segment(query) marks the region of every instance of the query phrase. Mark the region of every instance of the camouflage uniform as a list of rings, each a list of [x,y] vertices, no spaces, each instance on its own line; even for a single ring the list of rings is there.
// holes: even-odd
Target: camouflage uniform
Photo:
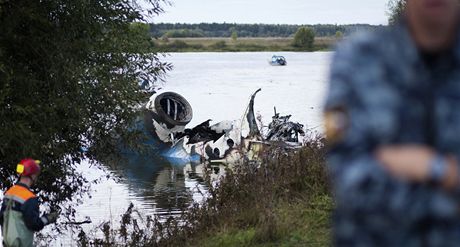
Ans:
[[[460,223],[458,191],[446,191],[431,183],[419,184],[398,180],[390,176],[377,161],[373,153],[378,146],[390,144],[420,144],[432,147],[441,154],[452,154],[460,159],[460,108],[460,52],[460,38],[452,49],[436,56],[425,55],[418,50],[404,23],[399,25],[383,29],[372,33],[362,33],[340,44],[334,56],[330,74],[330,85],[325,106],[325,112],[341,112],[346,120],[342,124],[343,132],[336,136],[328,156],[328,162],[334,186],[334,192],[337,205],[333,220],[335,245],[342,246],[460,246]]]

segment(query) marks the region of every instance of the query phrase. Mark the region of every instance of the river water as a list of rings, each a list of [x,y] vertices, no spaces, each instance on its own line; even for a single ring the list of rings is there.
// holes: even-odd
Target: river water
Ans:
[[[171,53],[162,60],[173,63],[174,69],[168,73],[165,81],[160,85],[163,90],[176,92],[187,98],[193,109],[193,118],[187,127],[191,127],[211,118],[213,123],[225,120],[241,119],[250,95],[259,88],[263,89],[256,97],[254,110],[261,115],[263,124],[269,124],[275,106],[278,113],[292,115],[292,120],[302,123],[308,128],[321,132],[321,108],[326,88],[328,68],[332,52],[279,52],[275,54],[286,56],[288,66],[269,66],[268,61],[274,53],[268,52],[241,53]],[[189,165],[185,167],[170,164],[160,156],[151,157],[134,157],[128,162],[122,162],[116,166],[108,164],[101,170],[83,162],[81,170],[91,179],[110,173],[119,179],[105,178],[93,188],[92,197],[86,199],[77,209],[77,221],[90,217],[93,223],[83,227],[87,230],[97,228],[104,220],[111,219],[117,221],[132,201],[141,214],[173,215],[179,213],[179,209],[194,201],[199,202],[204,198],[201,192],[206,190],[199,175],[200,169]],[[74,245],[72,239],[76,236],[69,232],[69,240],[54,245]]]

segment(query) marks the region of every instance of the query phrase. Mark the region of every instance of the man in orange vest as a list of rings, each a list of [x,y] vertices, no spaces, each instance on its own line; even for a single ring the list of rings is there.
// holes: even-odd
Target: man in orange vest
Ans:
[[[41,216],[39,212],[39,202],[37,196],[29,188],[37,181],[40,171],[39,161],[28,158],[22,160],[17,166],[17,171],[20,175],[19,182],[6,191],[4,197],[0,213],[0,223],[2,227],[3,241],[4,246],[33,246],[33,238],[34,232],[39,231],[49,224],[57,222],[58,212],[54,212]]]

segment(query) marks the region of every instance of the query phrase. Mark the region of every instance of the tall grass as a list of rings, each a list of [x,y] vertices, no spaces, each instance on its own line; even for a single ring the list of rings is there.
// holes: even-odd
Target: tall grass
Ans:
[[[133,210],[132,205],[122,217],[120,229],[110,229],[110,224],[103,224],[104,238],[91,238],[81,232],[79,242],[80,246],[240,246],[295,246],[307,244],[329,245],[329,214],[332,208],[332,204],[329,194],[328,178],[324,165],[324,150],[321,138],[317,137],[308,141],[302,149],[289,151],[281,145],[274,144],[263,149],[260,162],[243,161],[232,169],[227,169],[226,175],[219,180],[217,184],[208,179],[209,195],[202,204],[195,203],[179,217],[171,217],[165,221],[154,217],[145,219],[141,226],[138,218],[132,216]]]

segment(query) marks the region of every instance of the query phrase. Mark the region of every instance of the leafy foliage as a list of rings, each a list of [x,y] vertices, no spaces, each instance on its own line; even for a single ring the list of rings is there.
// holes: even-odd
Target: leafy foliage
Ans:
[[[75,195],[81,195],[87,191],[88,182],[82,174],[78,173],[76,167],[82,159],[94,160],[101,155],[114,152],[121,138],[132,144],[140,135],[128,129],[136,115],[136,104],[140,103],[145,97],[139,89],[138,82],[142,79],[154,84],[171,65],[161,62],[154,52],[154,45],[148,33],[148,24],[134,23],[143,21],[145,14],[134,1],[114,0],[103,1],[95,0],[41,0],[14,1],[4,0],[0,2],[0,127],[0,184],[3,189],[13,183],[15,166],[21,158],[30,157],[42,160],[42,174],[38,187],[43,197],[52,204],[57,204],[67,201],[76,201]],[[149,0],[152,9],[148,10],[151,15],[162,12],[159,0]],[[70,216],[74,212],[70,208],[65,213]]]
[[[390,25],[396,23],[397,21],[402,15],[406,5],[406,0],[390,0],[388,4],[389,13],[388,11],[389,19],[389,23]]]
[[[313,29],[305,27],[300,27],[296,33],[294,37],[293,44],[293,46],[307,50],[311,50],[313,48],[313,44],[315,36]]]

